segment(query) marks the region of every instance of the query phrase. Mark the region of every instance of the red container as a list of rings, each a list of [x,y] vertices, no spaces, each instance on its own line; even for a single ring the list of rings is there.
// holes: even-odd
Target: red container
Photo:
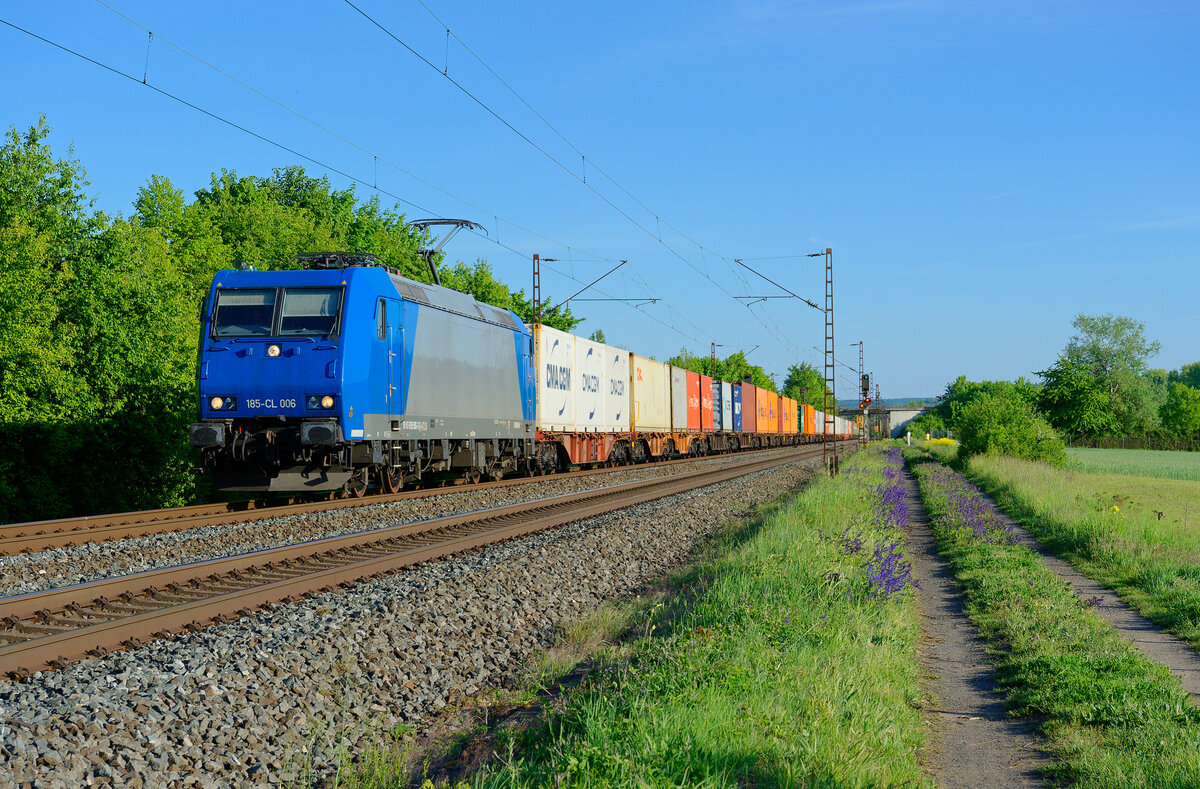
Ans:
[[[751,434],[757,432],[757,400],[756,396],[757,390],[753,385],[742,383],[742,409],[743,433]]]
[[[701,428],[703,432],[712,432],[714,428],[713,403],[713,395],[712,378],[708,376],[700,375],[700,382]]]
[[[687,428],[689,432],[701,432],[701,408],[700,375],[694,372],[688,371],[686,375],[687,401]]]

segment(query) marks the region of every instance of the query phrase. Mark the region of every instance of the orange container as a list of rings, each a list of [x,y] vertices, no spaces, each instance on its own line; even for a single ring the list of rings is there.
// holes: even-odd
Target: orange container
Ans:
[[[778,433],[778,394],[760,388],[757,399],[757,425],[759,433]]]
[[[700,377],[698,373],[688,371],[686,375],[687,397],[687,428],[689,432],[699,432],[701,428],[701,408]]]
[[[704,432],[712,432],[714,428],[713,405],[713,393],[712,378],[708,376],[700,375],[699,393],[700,397],[700,407],[701,429]]]
[[[757,389],[753,385],[746,383],[741,383],[742,397],[742,433],[751,434],[757,432],[757,400],[756,395]]]

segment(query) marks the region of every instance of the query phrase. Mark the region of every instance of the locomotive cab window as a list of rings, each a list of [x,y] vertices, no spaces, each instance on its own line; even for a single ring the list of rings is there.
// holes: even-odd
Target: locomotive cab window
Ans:
[[[278,335],[329,335],[335,332],[339,308],[341,288],[285,288],[283,292],[279,330]]]
[[[218,290],[212,324],[212,337],[217,338],[240,338],[282,336],[330,336],[338,333],[343,289],[339,287],[327,288],[235,288]]]
[[[386,303],[383,299],[379,299],[377,306],[377,335],[379,339],[387,339],[387,316]]]
[[[213,320],[213,336],[218,337],[243,337],[270,336],[272,332],[276,298],[276,289],[231,289],[218,291]]]

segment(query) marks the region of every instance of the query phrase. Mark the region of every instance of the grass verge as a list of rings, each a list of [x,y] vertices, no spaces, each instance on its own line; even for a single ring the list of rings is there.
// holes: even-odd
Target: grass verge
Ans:
[[[915,599],[905,591],[906,577],[894,500],[887,501],[884,471],[890,464],[881,450],[863,451],[845,463],[838,479],[820,478],[786,505],[721,538],[690,571],[674,579],[653,604],[634,614],[623,646],[598,655],[586,680],[564,696],[539,725],[515,732],[498,742],[499,761],[471,777],[471,784],[482,787],[553,786],[837,786],[926,785],[918,760],[925,733],[916,653],[919,624]],[[900,457],[896,451],[891,463],[894,482]]]
[[[1013,542],[994,509],[959,473],[913,451],[908,454],[930,515],[936,544],[963,588],[966,613],[989,643],[1012,715],[1040,717],[1049,750],[1060,759],[1048,769],[1051,780],[1081,787],[1179,787],[1200,785],[1200,712],[1170,672],[1127,643],[1029,549]]]
[[[1029,462],[1000,457],[973,457],[967,474],[1040,542],[1088,576],[1119,593],[1124,600],[1150,620],[1200,649],[1200,483],[1147,477],[1064,471]]]

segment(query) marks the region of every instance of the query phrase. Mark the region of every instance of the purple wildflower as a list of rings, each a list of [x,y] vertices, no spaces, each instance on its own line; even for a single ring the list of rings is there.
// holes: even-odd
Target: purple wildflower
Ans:
[[[852,555],[858,553],[862,547],[862,537],[861,532],[851,537],[849,534],[850,529],[848,528],[842,533],[840,552],[844,555]]]
[[[898,550],[899,540],[886,545],[882,543],[876,546],[873,558],[866,563],[868,579],[868,597],[881,603],[910,585],[920,590],[920,584],[911,575],[911,562],[904,560],[902,551]]]
[[[926,484],[932,486],[937,493],[945,497],[947,505],[946,511],[939,517],[945,527],[966,532],[975,540],[997,544],[1017,544],[1015,525],[1005,519],[992,501],[987,498],[961,475],[944,466],[927,466],[922,471]]]

